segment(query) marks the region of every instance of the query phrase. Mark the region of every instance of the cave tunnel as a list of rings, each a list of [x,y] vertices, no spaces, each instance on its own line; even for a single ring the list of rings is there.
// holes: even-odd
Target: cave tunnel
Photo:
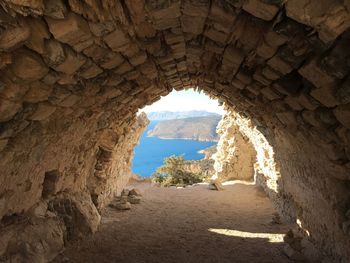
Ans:
[[[225,104],[227,109],[248,118],[272,146],[279,173],[278,190],[271,198],[277,200],[281,212],[298,219],[310,233],[313,242],[336,262],[350,262],[350,0],[239,0],[235,1],[223,0],[129,0],[125,1],[77,0],[1,0],[0,15],[0,216],[2,227],[0,256],[15,255],[29,251],[20,248],[35,241],[35,237],[45,227],[69,239],[95,231],[100,221],[99,210],[107,204],[115,193],[122,190],[129,178],[130,161],[127,156],[136,143],[132,133],[138,126],[135,116],[139,109],[151,104],[172,91],[195,87]],[[46,259],[52,259],[63,245],[55,240],[46,240],[47,248]],[[24,218],[32,220],[31,229],[26,232]],[[50,217],[41,215],[50,212]]]

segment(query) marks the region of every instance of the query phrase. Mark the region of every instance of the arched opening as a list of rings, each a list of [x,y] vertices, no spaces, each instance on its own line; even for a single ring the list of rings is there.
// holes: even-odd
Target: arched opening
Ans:
[[[273,147],[275,164],[260,165],[279,171],[277,199],[283,200],[282,209],[293,211],[300,225],[308,231],[311,241],[323,251],[322,258],[345,263],[350,256],[349,221],[350,197],[349,186],[349,36],[350,18],[348,1],[336,1],[326,0],[320,3],[305,0],[289,1],[242,0],[182,1],[19,1],[7,0],[1,2],[0,27],[1,84],[0,89],[0,209],[2,246],[0,253],[6,260],[19,257],[30,262],[32,256],[47,260],[52,259],[63,246],[64,242],[95,231],[100,221],[99,212],[128,180],[130,155],[134,144],[131,131],[139,128],[134,117],[139,108],[152,103],[173,90],[197,86],[207,94],[220,100],[237,113],[249,119],[254,127],[264,135],[269,145]],[[54,241],[42,235],[44,228],[59,233]],[[57,179],[49,180],[51,171],[56,171]],[[47,189],[50,183],[49,199],[42,198]]]

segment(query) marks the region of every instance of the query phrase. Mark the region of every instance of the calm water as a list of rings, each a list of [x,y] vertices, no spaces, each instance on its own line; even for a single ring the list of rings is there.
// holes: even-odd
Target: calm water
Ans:
[[[155,172],[157,168],[163,164],[163,158],[173,155],[179,155],[183,154],[186,160],[198,160],[204,157],[204,155],[198,153],[198,151],[216,144],[215,142],[202,142],[190,140],[179,140],[181,139],[167,140],[161,139],[154,137],[147,137],[147,132],[151,129],[156,125],[157,121],[152,121],[147,128],[142,136],[140,140],[140,144],[135,147],[135,153],[132,167],[132,171],[136,174],[146,177],[151,176]]]

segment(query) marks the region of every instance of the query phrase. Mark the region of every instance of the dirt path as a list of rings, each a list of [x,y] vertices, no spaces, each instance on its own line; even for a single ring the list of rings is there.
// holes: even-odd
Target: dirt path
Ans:
[[[101,226],[96,234],[82,241],[71,244],[54,262],[94,262],[98,263],[107,262],[167,262],[221,262],[247,262],[251,263],[256,262],[290,262],[286,256],[281,251],[284,243],[280,242],[281,234],[285,233],[290,227],[286,225],[271,224],[271,220],[275,211],[270,202],[261,191],[254,186],[237,183],[233,185],[226,185],[224,191],[211,191],[204,185],[200,185],[183,189],[150,187],[145,184],[139,187],[143,193],[142,204],[134,205],[130,211],[120,212],[108,207],[104,212]]]

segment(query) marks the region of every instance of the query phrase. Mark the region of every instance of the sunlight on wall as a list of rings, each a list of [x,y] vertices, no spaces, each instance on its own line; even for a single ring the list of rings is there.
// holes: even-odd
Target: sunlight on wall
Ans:
[[[217,229],[211,228],[207,231],[222,235],[229,236],[244,238],[256,238],[269,239],[270,244],[271,243],[279,243],[284,242],[284,234],[270,233],[257,233],[240,231],[236,230],[224,229]]]
[[[281,176],[274,159],[274,152],[272,147],[266,139],[264,135],[256,128],[248,118],[244,117],[238,113],[232,111],[227,113],[226,117],[230,118],[231,123],[230,125],[238,127],[240,132],[246,137],[250,140],[254,147],[257,155],[256,158],[257,158],[255,166],[255,181],[257,180],[256,175],[262,175],[264,181],[263,183],[271,190],[276,193],[278,192],[278,186],[277,181]],[[213,175],[213,180],[217,179],[217,175]],[[220,147],[220,142],[219,140],[218,147]]]
[[[256,128],[249,119],[242,116],[237,113],[231,114],[234,116],[236,124],[238,125],[240,130],[242,134],[249,138],[255,149],[257,153],[257,162],[255,166],[257,172],[263,174],[266,179],[266,183],[267,187],[277,193],[278,189],[277,181],[281,176],[279,172],[276,167],[276,163],[274,159],[274,152],[272,147],[266,139],[264,135],[259,131]]]
[[[304,232],[309,238],[310,236],[310,232],[306,229],[304,228],[300,219],[298,217],[296,220],[297,225],[298,225],[300,230]]]

